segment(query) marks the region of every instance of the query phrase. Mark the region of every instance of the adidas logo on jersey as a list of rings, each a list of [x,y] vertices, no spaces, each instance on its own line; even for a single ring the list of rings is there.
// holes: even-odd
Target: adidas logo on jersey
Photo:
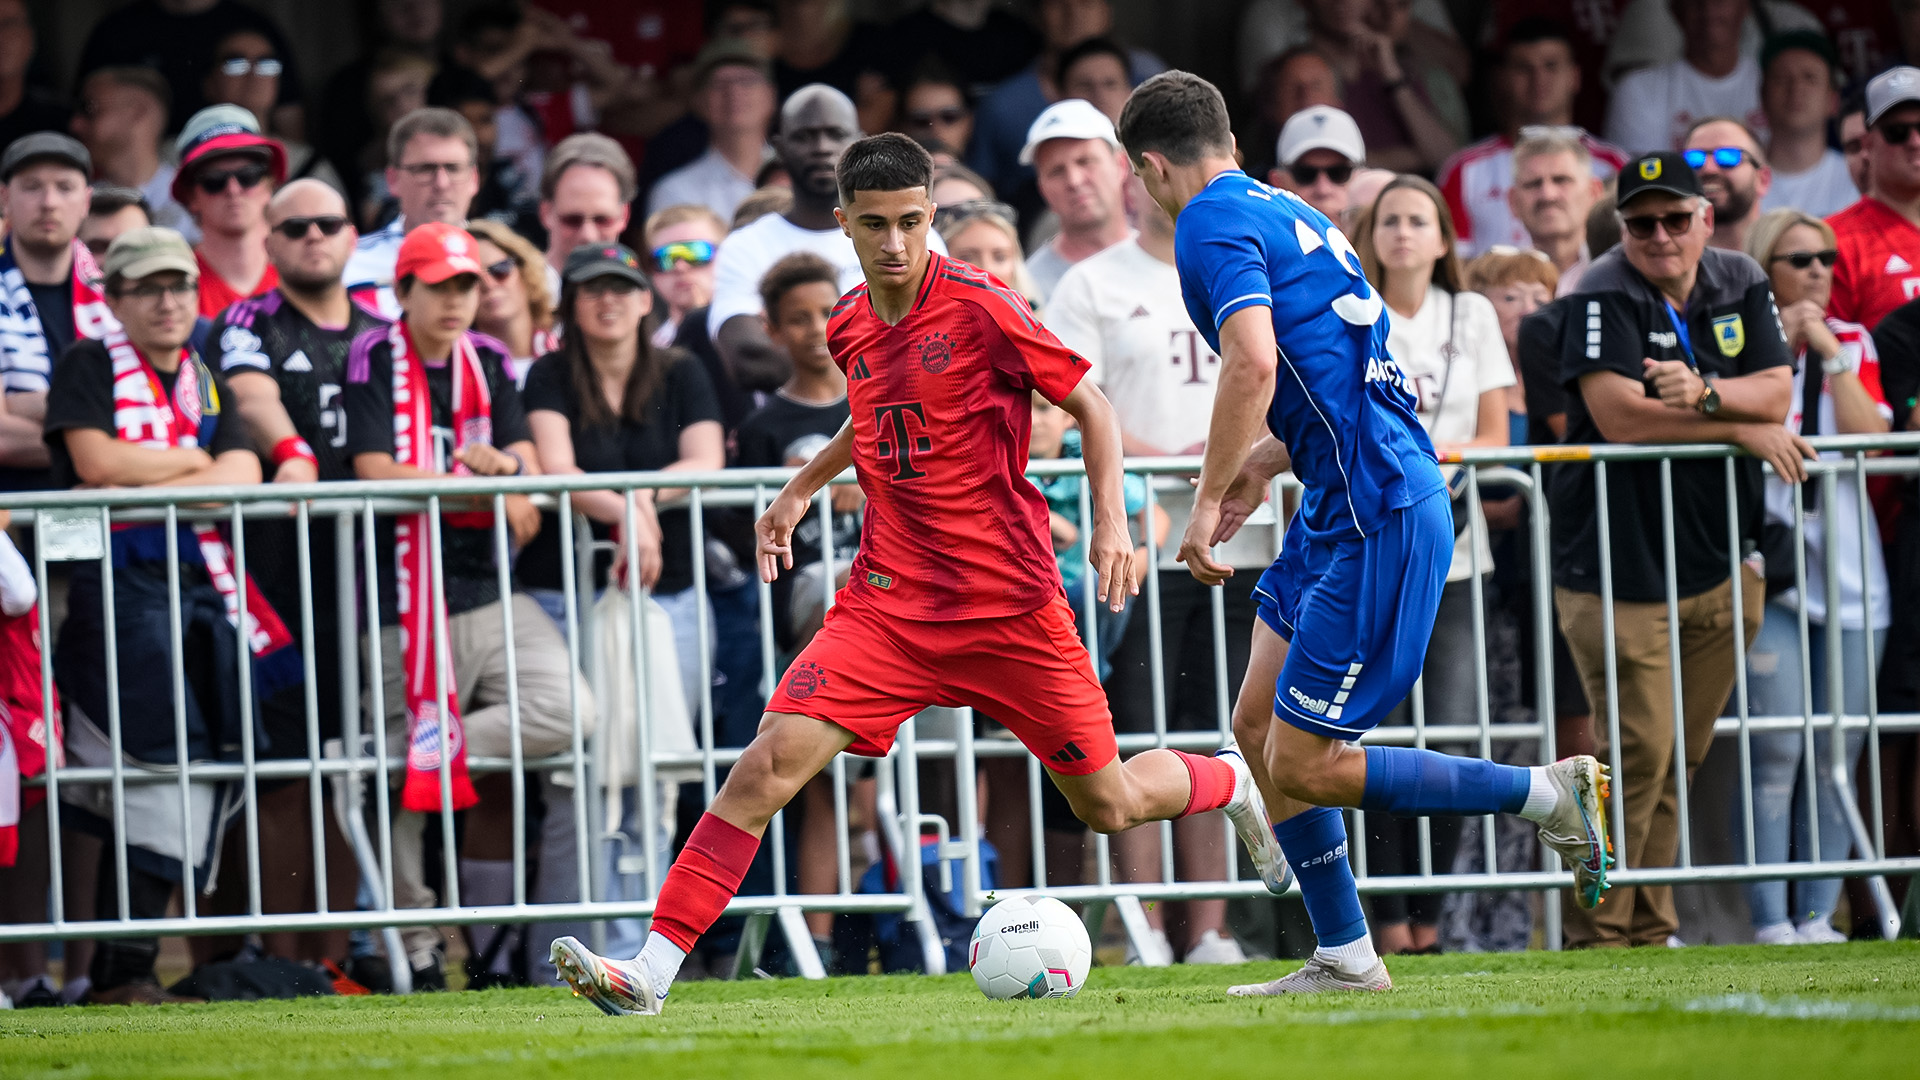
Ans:
[[[1888,274],[1906,273],[1912,270],[1911,264],[1897,253],[1890,255],[1883,271]]]
[[[848,372],[848,379],[853,380],[859,380],[869,378],[870,372],[864,360],[864,355],[857,355]]]
[[[312,372],[311,362],[301,349],[289,357],[283,366],[283,370],[290,372]]]
[[[1049,759],[1057,764],[1065,765],[1086,760],[1088,756],[1070,740],[1061,750],[1049,755]]]
[[[1131,319],[1148,318],[1150,315],[1143,305],[1137,305],[1129,317]]]

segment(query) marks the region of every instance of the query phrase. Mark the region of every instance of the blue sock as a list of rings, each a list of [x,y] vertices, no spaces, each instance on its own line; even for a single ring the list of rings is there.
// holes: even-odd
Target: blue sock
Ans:
[[[1320,946],[1331,948],[1347,944],[1364,937],[1368,931],[1347,856],[1347,835],[1341,810],[1334,808],[1314,808],[1274,825],[1272,829],[1300,885],[1302,896]]]
[[[1427,750],[1404,747],[1365,746],[1367,773],[1360,808],[1369,812],[1384,812],[1405,816],[1444,814],[1478,815],[1492,813],[1519,813],[1526,803],[1532,778],[1528,768],[1503,765],[1482,759],[1451,756]]]

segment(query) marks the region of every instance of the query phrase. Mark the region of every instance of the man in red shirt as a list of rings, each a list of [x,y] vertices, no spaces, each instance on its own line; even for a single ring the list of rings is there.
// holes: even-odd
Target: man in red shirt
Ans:
[[[1892,310],[1920,295],[1920,68],[1901,66],[1888,70],[1868,83],[1865,93],[1866,130],[1861,141],[1868,161],[1868,190],[1858,201],[1828,219],[1836,234],[1839,258],[1833,272],[1832,293],[1827,313],[1831,317],[1873,328]]]
[[[1089,365],[1039,325],[1025,301],[988,274],[928,251],[932,158],[904,135],[884,134],[853,143],[838,166],[839,224],[852,238],[867,282],[840,298],[827,329],[834,360],[846,372],[852,419],[786,486],[757,525],[763,579],[792,566],[792,535],[819,489],[852,464],[868,503],[850,583],[768,703],[768,714],[663,883],[646,946],[633,961],[598,957],[571,937],[555,940],[551,956],[566,982],[609,1015],[658,1014],[683,957],[733,897],[772,816],[841,751],[883,756],[902,722],[928,705],[972,706],[1000,720],[1042,759],[1079,818],[1102,834],[1220,808],[1234,817],[1270,890],[1285,891],[1287,874],[1249,773],[1234,747],[1211,758],[1158,748],[1119,763],[1108,707],[1060,585],[1044,498],[1025,476],[1033,391],[1058,404],[1079,421],[1095,513],[1089,554],[1101,599],[1119,611],[1131,586],[1133,552],[1123,509],[1120,428],[1110,405],[1086,374]]]
[[[275,190],[286,178],[286,153],[281,143],[262,134],[252,112],[236,105],[214,105],[193,114],[177,139],[180,163],[171,188],[176,201],[190,213],[201,230],[201,240],[194,250],[199,270],[199,315],[215,317],[234,301],[266,293],[278,285],[278,273],[266,254],[266,207]]]

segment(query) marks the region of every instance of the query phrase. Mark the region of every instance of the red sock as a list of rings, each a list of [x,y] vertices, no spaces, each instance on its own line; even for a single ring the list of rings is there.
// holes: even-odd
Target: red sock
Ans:
[[[1217,757],[1198,755],[1177,750],[1173,750],[1187,768],[1191,779],[1191,793],[1188,803],[1178,816],[1183,817],[1220,809],[1226,806],[1234,794],[1235,776],[1232,767]]]
[[[652,927],[681,949],[690,952],[700,936],[718,919],[730,899],[734,897],[760,843],[759,839],[709,812],[702,816],[665,879],[656,906]]]

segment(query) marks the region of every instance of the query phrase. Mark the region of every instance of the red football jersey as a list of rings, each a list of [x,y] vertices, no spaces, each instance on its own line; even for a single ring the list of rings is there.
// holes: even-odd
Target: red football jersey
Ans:
[[[827,327],[832,356],[848,377],[856,473],[867,500],[861,540],[848,589],[849,596],[874,602],[897,617],[926,621],[1010,616],[1033,611],[1063,589],[1051,547],[1047,503],[1024,474],[1029,452],[1032,390],[1058,403],[1073,390],[1090,366],[1040,325],[1024,300],[997,280],[974,267],[929,251],[930,264],[913,308],[896,326],[876,317],[864,283],[842,297]]]
[[[1839,258],[1834,268],[1828,316],[1874,328],[1889,311],[1920,295],[1920,231],[1906,218],[1872,197],[1864,197],[1826,220],[1835,232]]]

